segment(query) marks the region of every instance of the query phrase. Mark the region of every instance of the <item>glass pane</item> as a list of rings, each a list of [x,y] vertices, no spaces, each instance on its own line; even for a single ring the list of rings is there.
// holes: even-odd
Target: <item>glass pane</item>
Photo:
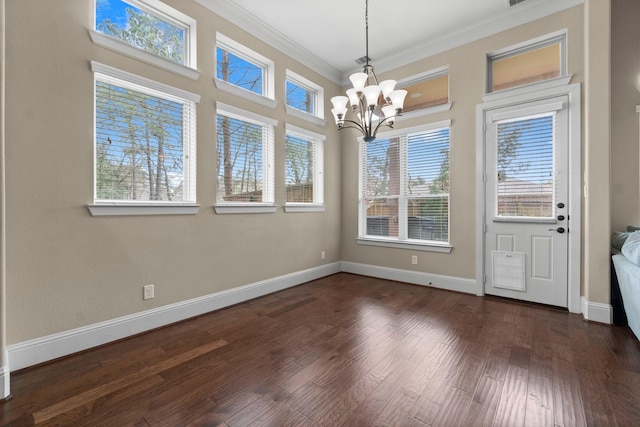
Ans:
[[[285,144],[286,166],[285,172],[286,186],[287,202],[302,203],[313,203],[313,193],[315,145],[314,141],[290,135],[287,135]]]
[[[260,95],[263,95],[263,68],[252,63],[223,49],[218,47],[217,50],[217,78]]]
[[[555,114],[545,116],[522,119],[498,124],[497,185],[497,215],[515,217],[536,217],[549,218],[553,217],[553,196],[554,192],[553,155],[555,132]]]
[[[96,21],[95,26],[96,30],[121,40],[136,47],[157,55],[174,62],[184,64],[185,58],[185,30],[155,16],[145,11],[139,9],[121,0],[96,0]]]
[[[286,99],[287,105],[313,115],[315,115],[315,92],[300,86],[290,81],[286,81]]]
[[[366,206],[366,234],[372,236],[395,237],[399,236],[398,216],[399,206],[397,198],[368,198],[365,200]]]
[[[404,104],[403,112],[408,112],[437,105],[445,104],[449,102],[449,74],[432,78],[401,87],[408,91]]]
[[[366,159],[365,196],[384,196],[391,195],[396,196],[400,194],[400,143],[399,138],[394,138],[390,139],[377,139],[366,144]]]
[[[262,190],[263,174],[263,134],[264,130],[262,126],[223,115],[217,115],[218,154],[217,169],[218,183],[217,202],[261,202],[263,198]]]
[[[183,110],[185,106],[177,102],[171,101],[98,81],[96,85],[96,199],[104,200],[183,201]]]
[[[449,219],[449,195],[443,195],[441,196],[428,196],[416,198],[410,198],[407,203],[408,221],[408,238],[413,239],[439,241],[448,241]]]
[[[504,58],[492,61],[492,78],[493,78],[491,90],[496,91],[520,86],[550,79],[560,77],[561,73],[561,68],[560,64],[561,56],[561,43],[555,44]]]
[[[432,194],[449,193],[449,129],[445,128],[434,131],[408,136],[407,145],[408,157],[407,161],[408,175],[406,193],[408,196],[421,194]]]

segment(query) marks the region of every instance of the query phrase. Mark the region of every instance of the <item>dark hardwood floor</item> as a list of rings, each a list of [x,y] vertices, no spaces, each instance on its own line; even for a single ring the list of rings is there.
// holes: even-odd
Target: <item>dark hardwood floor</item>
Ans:
[[[474,296],[342,273],[86,352],[11,374],[12,400],[0,404],[1,425],[146,426],[341,426],[456,426],[460,425],[515,426],[640,426],[640,344],[628,329],[584,322],[580,316],[548,308]]]

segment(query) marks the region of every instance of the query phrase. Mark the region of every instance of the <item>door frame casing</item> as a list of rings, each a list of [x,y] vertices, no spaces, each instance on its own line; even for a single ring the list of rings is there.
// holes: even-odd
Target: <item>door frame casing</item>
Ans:
[[[481,296],[485,295],[485,287],[486,233],[486,135],[485,126],[487,114],[493,110],[561,96],[568,96],[568,156],[569,166],[568,183],[569,187],[568,206],[569,227],[568,242],[568,284],[567,307],[570,313],[582,313],[581,294],[581,238],[582,222],[581,211],[582,193],[581,136],[581,84],[566,84],[567,80],[559,79],[532,85],[525,90],[521,88],[490,94],[484,97],[484,102],[476,106],[476,278],[476,295]]]

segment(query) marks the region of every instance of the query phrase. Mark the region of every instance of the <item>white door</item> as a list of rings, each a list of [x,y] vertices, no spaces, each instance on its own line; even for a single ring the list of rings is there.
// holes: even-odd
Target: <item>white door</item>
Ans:
[[[569,231],[568,201],[568,96],[554,98],[487,111],[485,117],[485,193],[486,197],[485,228],[485,293],[500,296],[563,307],[567,307],[568,295],[568,235]]]

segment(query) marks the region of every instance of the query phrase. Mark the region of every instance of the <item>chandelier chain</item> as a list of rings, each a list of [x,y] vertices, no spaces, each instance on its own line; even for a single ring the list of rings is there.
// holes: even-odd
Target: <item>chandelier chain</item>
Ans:
[[[365,11],[365,30],[366,38],[365,36],[366,50],[366,54],[365,58],[366,60],[366,64],[369,65],[369,30],[368,9],[368,0],[366,0]]]

